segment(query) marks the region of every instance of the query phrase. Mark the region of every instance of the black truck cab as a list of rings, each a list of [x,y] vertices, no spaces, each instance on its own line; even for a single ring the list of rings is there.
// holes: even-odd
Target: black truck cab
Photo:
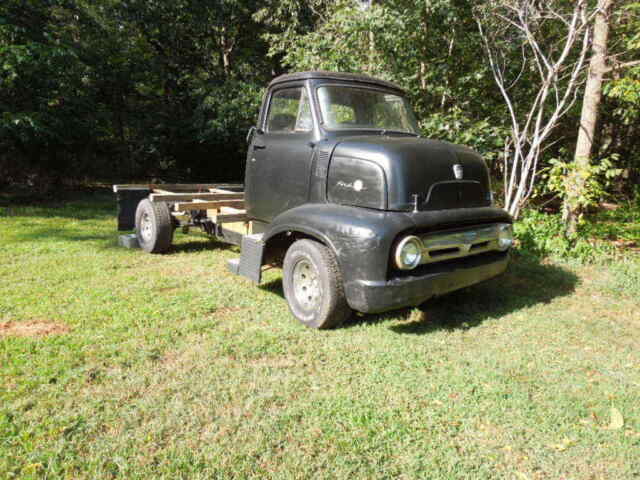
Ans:
[[[493,205],[488,169],[480,155],[468,148],[421,137],[403,89],[391,83],[361,75],[326,72],[304,72],[279,76],[268,86],[257,125],[250,130],[245,183],[245,209],[253,224],[254,237],[259,243],[246,258],[257,266],[236,270],[254,271],[266,262],[278,261],[283,265],[284,292],[295,316],[310,326],[324,327],[337,325],[352,310],[370,313],[419,304],[432,297],[491,278],[505,270],[512,241],[511,216]]]

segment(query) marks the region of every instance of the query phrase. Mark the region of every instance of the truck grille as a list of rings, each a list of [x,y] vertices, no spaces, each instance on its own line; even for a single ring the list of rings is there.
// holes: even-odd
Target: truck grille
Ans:
[[[493,251],[499,251],[498,234],[498,225],[493,224],[467,229],[434,234],[420,235],[423,246],[421,264],[426,264],[468,256]]]

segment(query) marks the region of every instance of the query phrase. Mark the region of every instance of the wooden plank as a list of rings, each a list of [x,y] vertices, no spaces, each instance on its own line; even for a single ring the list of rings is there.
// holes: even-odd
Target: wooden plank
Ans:
[[[188,202],[184,203],[180,202],[175,204],[175,211],[189,211],[202,210],[215,209],[223,207],[229,207],[240,208],[240,209],[244,207],[244,200],[220,200],[216,201],[200,201]]]
[[[234,191],[226,188],[221,188],[218,187],[214,188],[207,189],[212,193],[239,193]]]
[[[152,193],[149,197],[152,202],[186,202],[196,200],[216,201],[217,200],[244,200],[244,193]]]
[[[241,209],[230,207],[221,207],[220,210],[221,213],[236,214],[246,214],[246,210],[244,209],[245,208]]]
[[[195,191],[207,191],[214,188],[227,189],[233,189],[244,188],[243,184],[164,184],[149,183],[145,184],[124,184],[114,185],[113,188],[114,192],[121,190],[126,190],[149,189],[147,190],[160,189],[170,191],[182,192]]]
[[[238,189],[244,188],[244,184],[157,184],[156,187],[172,191],[207,191],[211,188],[230,189]]]

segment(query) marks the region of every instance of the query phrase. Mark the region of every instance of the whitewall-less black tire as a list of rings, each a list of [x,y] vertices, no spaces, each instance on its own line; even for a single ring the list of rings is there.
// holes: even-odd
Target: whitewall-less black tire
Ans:
[[[284,293],[292,313],[301,323],[312,328],[324,329],[337,327],[347,319],[352,312],[347,303],[344,292],[341,273],[334,254],[330,249],[318,242],[306,238],[295,242],[290,246],[286,253],[283,265],[283,285]]]
[[[172,216],[168,205],[164,203],[153,203],[147,199],[143,199],[138,205],[135,217],[135,227],[137,239],[140,246],[143,250],[149,253],[164,253],[170,248],[172,241],[174,229],[173,225]]]

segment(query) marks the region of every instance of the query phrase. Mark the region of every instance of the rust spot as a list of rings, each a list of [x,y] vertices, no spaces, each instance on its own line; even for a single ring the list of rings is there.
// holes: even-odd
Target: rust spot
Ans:
[[[72,329],[63,324],[49,321],[32,320],[34,321],[20,322],[8,322],[0,323],[0,338],[12,336],[17,337],[39,337],[51,335],[60,335],[68,332]]]

